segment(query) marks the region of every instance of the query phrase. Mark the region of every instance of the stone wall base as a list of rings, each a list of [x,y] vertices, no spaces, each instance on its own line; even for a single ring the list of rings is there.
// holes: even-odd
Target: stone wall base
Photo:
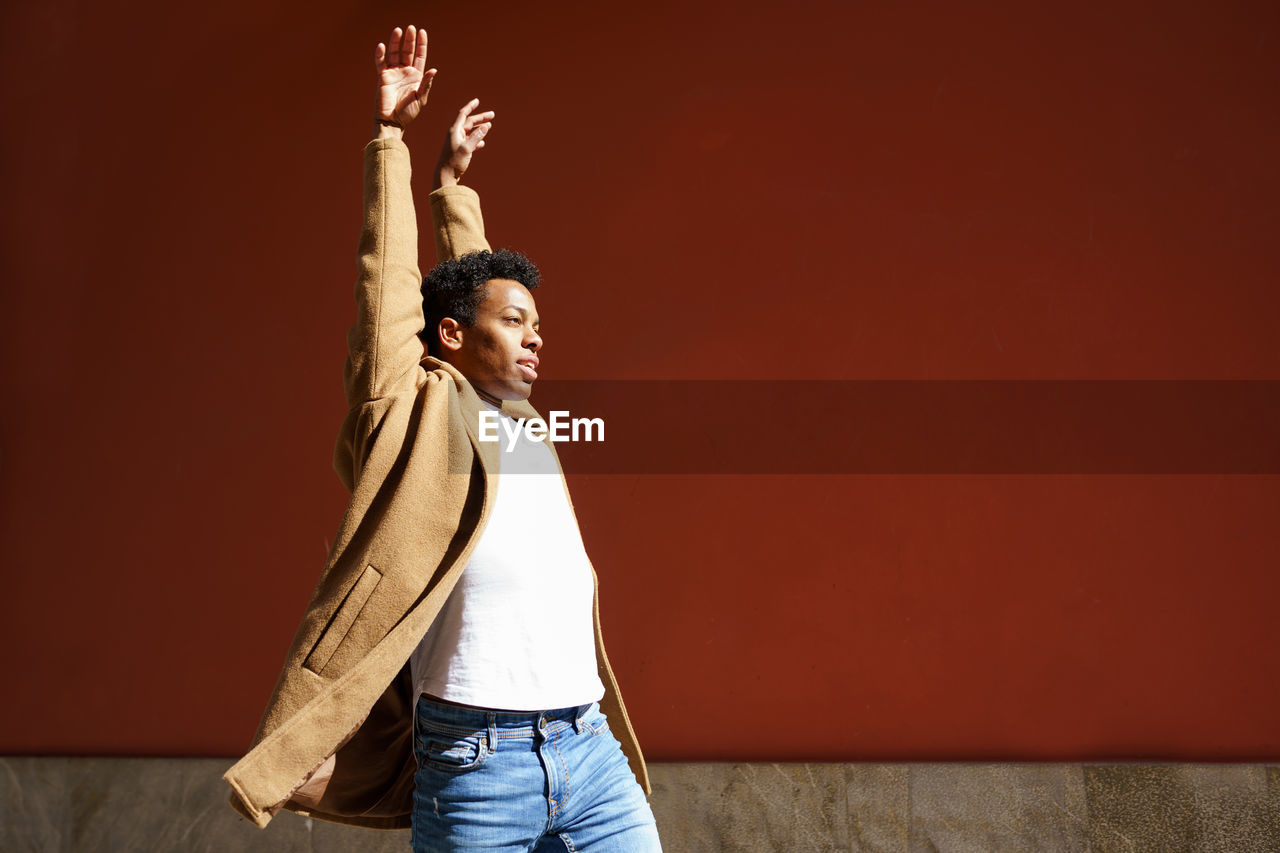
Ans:
[[[1280,853],[1280,764],[798,764],[658,763],[650,766],[655,790],[651,799],[666,853],[733,851],[873,851],[877,853],[951,853],[1025,851]],[[409,833],[363,830],[282,814],[260,831],[231,811],[220,776],[232,762],[225,759],[43,758],[0,757],[0,851],[58,853],[97,851],[271,851],[275,853],[350,853],[354,851],[409,851]]]

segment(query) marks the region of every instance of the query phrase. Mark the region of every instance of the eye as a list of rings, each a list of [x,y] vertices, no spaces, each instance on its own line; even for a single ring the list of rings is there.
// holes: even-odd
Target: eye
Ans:
[[[513,322],[517,324],[521,322],[520,318],[516,317],[509,317],[504,319],[508,322]]]

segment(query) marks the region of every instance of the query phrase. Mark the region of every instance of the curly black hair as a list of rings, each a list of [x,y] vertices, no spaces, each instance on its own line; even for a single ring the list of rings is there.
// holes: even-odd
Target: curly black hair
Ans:
[[[446,317],[454,318],[462,327],[470,327],[476,322],[478,308],[488,295],[486,283],[494,279],[507,279],[519,282],[531,290],[539,287],[540,272],[530,259],[521,253],[504,249],[473,252],[439,264],[431,270],[423,281],[421,288],[425,326],[420,334],[429,355],[439,357],[439,341],[437,331],[440,321]]]

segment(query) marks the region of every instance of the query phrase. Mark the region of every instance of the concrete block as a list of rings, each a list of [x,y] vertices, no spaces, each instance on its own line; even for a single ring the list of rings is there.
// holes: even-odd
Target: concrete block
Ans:
[[[70,848],[75,853],[115,853],[122,850],[188,851],[192,853],[221,853],[228,850],[279,853],[310,853],[309,832],[298,822],[275,820],[263,831],[239,816],[227,804],[228,789],[220,776],[232,762],[222,759],[88,759],[75,762],[71,771]]]
[[[910,801],[908,781],[908,765],[900,764],[845,764],[846,786],[849,821],[850,850],[859,853],[907,853],[910,825]]]
[[[971,851],[1018,851],[1022,853],[1069,853],[1088,850],[1088,822],[1084,785],[1079,767],[1065,764],[922,764],[908,766],[911,821],[908,853],[967,853]]]
[[[835,764],[663,764],[650,767],[654,791],[651,801],[665,853],[736,851],[743,853],[780,850],[839,851],[849,850],[847,804],[844,766]]]
[[[311,853],[386,853],[410,853],[410,830],[382,830],[363,828],[321,821],[313,821]]]
[[[1280,786],[1276,781],[1276,768],[1257,765],[1124,765],[1085,765],[1084,776],[1090,814],[1090,843],[1094,853],[1140,850],[1199,851],[1203,853],[1280,853]]]
[[[68,778],[73,759],[29,757],[0,757],[0,849],[9,853],[70,853],[71,849],[68,831],[70,819],[70,791]]]

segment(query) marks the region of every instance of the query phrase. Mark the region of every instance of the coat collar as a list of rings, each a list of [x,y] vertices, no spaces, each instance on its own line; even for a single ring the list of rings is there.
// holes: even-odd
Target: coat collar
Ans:
[[[451,364],[431,356],[424,356],[420,364],[427,372],[440,371],[446,373],[454,380],[461,418],[466,432],[488,478],[496,475],[500,471],[499,442],[482,442],[479,438],[479,413],[483,407],[481,399],[466,377]],[[518,419],[540,418],[539,414],[528,401],[503,401],[500,411],[504,415]]]

